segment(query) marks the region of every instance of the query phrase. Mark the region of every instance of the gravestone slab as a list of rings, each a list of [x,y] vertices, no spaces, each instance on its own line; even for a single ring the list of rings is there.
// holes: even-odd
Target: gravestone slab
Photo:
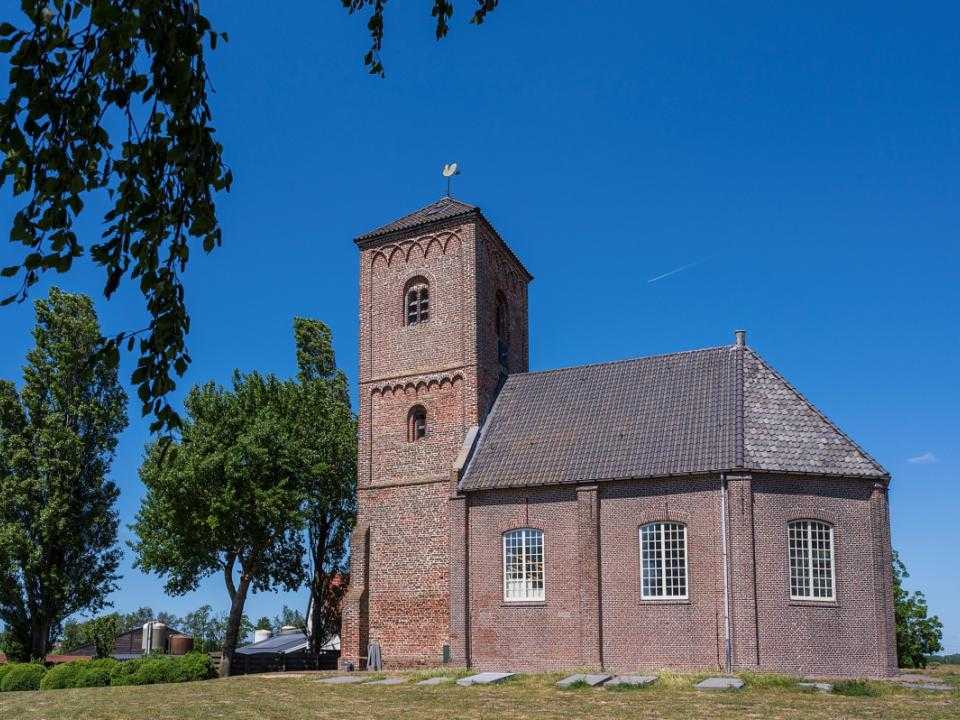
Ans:
[[[891,678],[892,682],[903,684],[919,684],[940,683],[939,679],[933,676],[917,673],[904,673]]]
[[[695,685],[696,689],[703,691],[712,691],[735,690],[741,689],[744,685],[743,681],[735,677],[710,677]]]
[[[406,678],[400,677],[393,677],[364,683],[367,685],[385,685],[389,686],[402,684],[406,682]]]
[[[953,690],[954,686],[944,683],[937,682],[935,683],[918,683],[905,685],[905,687],[916,689],[929,691],[948,692]]]
[[[439,676],[435,677],[432,677],[418,682],[417,685],[424,686],[434,686],[450,682],[453,682],[454,678],[447,676]]]
[[[833,692],[833,685],[825,682],[800,682],[797,687],[814,690],[823,693],[829,693]]]
[[[468,687],[474,685],[484,685],[498,683],[503,681],[515,675],[515,673],[507,672],[484,672],[457,680],[457,684],[461,686]]]
[[[336,676],[321,679],[317,682],[324,684],[338,685],[345,684],[352,684],[364,682],[368,680],[368,676],[357,674],[350,675]]]
[[[629,686],[634,687],[645,687],[652,684],[657,680],[657,676],[627,675],[618,675],[606,683],[605,687]]]
[[[561,688],[567,688],[575,684],[582,683],[592,687],[602,684],[608,681],[612,676],[608,674],[575,674],[567,677],[559,681],[556,685]]]

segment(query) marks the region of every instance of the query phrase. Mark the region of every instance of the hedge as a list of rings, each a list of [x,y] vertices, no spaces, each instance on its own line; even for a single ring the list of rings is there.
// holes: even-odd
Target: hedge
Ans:
[[[182,656],[171,656],[159,655],[123,662],[112,672],[111,685],[146,685],[204,680],[216,677],[216,668],[208,655],[198,652],[192,652]]]
[[[46,673],[46,667],[33,663],[11,663],[0,682],[0,691],[6,692],[15,691],[39,690],[43,678]]]
[[[107,658],[82,662],[80,671],[76,679],[75,687],[81,688],[90,687],[101,687],[110,686],[113,673],[120,667],[120,662],[111,658]]]
[[[77,678],[82,670],[82,666],[90,661],[79,660],[65,663],[52,667],[43,678],[41,685],[41,690],[52,690],[72,688],[76,687]]]
[[[4,663],[0,663],[0,685],[2,685],[3,678],[5,677],[6,673],[14,667],[15,667],[17,663],[8,662]]]

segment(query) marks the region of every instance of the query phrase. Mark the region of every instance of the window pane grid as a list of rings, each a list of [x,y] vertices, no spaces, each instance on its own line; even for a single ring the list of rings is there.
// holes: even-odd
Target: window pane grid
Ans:
[[[685,599],[687,595],[687,566],[685,525],[678,523],[653,523],[640,527],[641,554],[641,597],[645,599],[654,598],[666,598]]]
[[[427,285],[418,285],[409,289],[406,296],[406,319],[408,325],[413,325],[424,322],[429,321],[429,289]]]
[[[816,521],[797,521],[789,524],[788,529],[791,597],[797,599],[832,600],[834,595],[833,528],[828,524]]]
[[[504,535],[504,599],[511,601],[540,601],[544,599],[544,571],[543,534],[540,530],[524,529],[509,532]]]

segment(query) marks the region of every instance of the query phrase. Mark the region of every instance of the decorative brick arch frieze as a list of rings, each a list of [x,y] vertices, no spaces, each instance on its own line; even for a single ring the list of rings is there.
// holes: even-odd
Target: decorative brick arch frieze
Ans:
[[[416,379],[401,382],[390,381],[371,387],[370,392],[371,397],[390,397],[402,394],[414,399],[430,392],[451,387],[463,382],[464,378],[462,373],[456,372],[454,373],[441,373],[423,376]]]
[[[370,266],[374,273],[384,272],[390,268],[396,267],[399,263],[406,263],[436,256],[460,252],[462,248],[462,239],[458,230],[440,232],[394,243],[386,244],[378,248],[370,257]]]

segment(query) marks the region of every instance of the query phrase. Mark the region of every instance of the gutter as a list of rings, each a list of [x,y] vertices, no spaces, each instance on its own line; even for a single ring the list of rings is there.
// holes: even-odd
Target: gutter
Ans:
[[[720,473],[721,537],[723,564],[724,631],[724,672],[729,674],[732,670],[732,652],[730,591],[730,570],[727,519],[728,491],[726,473]]]

